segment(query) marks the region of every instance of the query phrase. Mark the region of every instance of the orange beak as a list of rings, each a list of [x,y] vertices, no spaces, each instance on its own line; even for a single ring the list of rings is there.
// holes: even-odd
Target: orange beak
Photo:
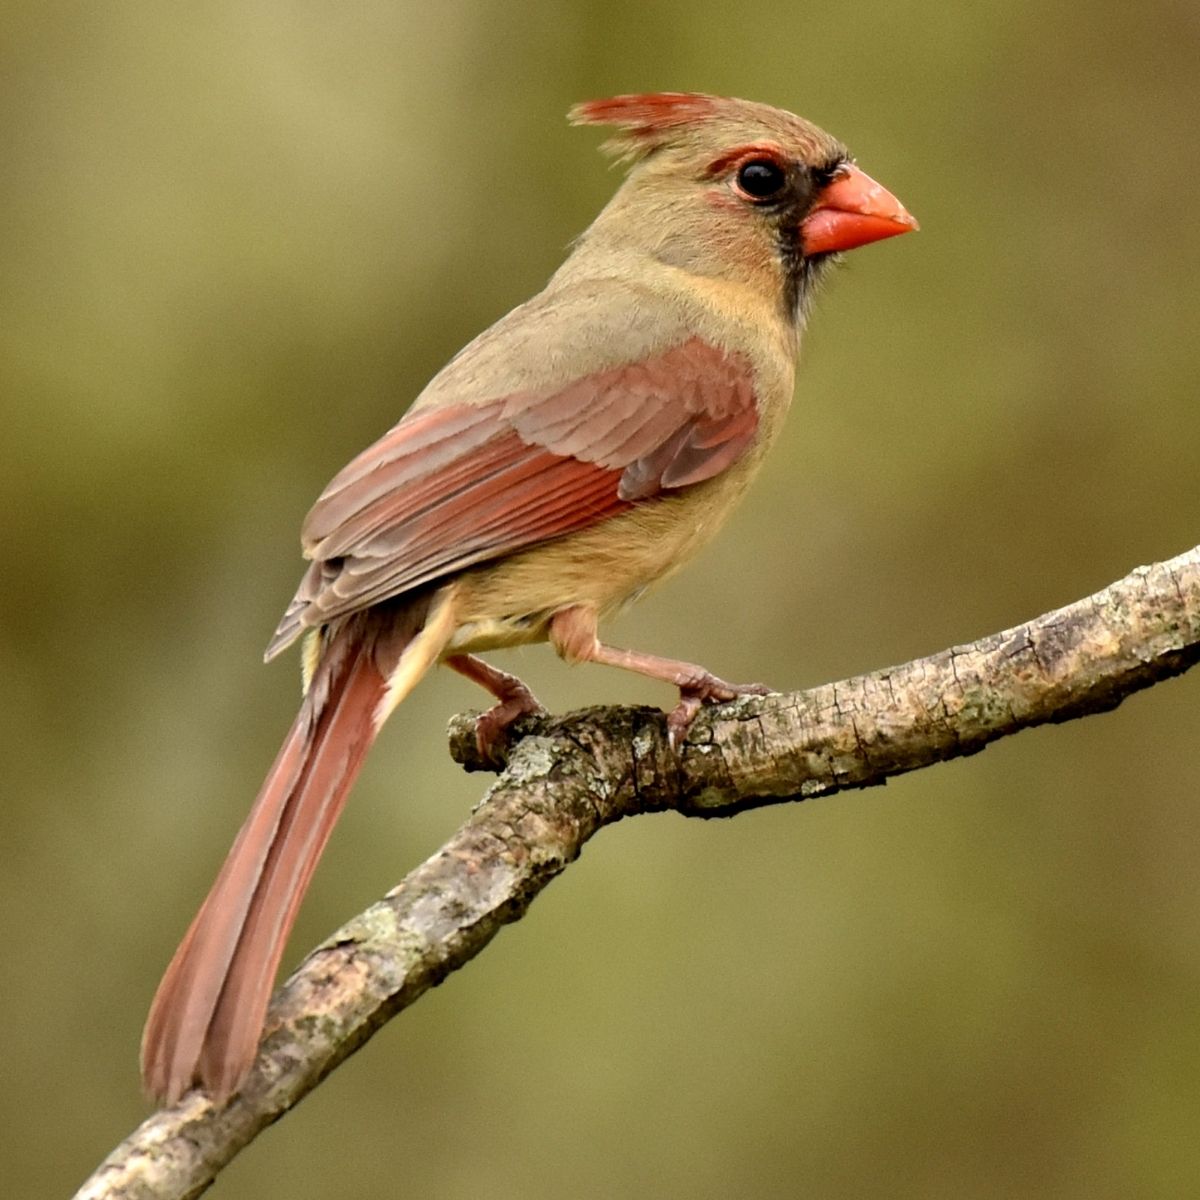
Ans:
[[[849,250],[875,241],[918,229],[918,223],[893,195],[855,166],[849,165],[820,194],[814,208],[801,224],[802,250],[806,256]]]

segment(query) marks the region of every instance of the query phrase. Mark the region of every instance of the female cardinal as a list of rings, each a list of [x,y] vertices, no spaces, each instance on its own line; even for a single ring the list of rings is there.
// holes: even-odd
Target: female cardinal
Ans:
[[[399,424],[340,471],[303,523],[303,554],[312,561],[266,653],[271,659],[306,631],[303,703],[230,854],[160,983],[142,1041],[143,1079],[150,1094],[173,1103],[195,1082],[220,1101],[237,1089],[253,1060],[281,953],[302,896],[363,759],[384,720],[431,666],[440,661],[491,691],[497,702],[477,727],[481,748],[488,749],[516,717],[538,707],[523,683],[474,656],[478,651],[546,640],[566,659],[622,666],[679,687],[680,701],[667,720],[676,744],[701,704],[765,688],[724,682],[698,666],[608,646],[597,639],[597,622],[678,566],[717,529],[747,486],[780,426],[791,398],[801,328],[815,283],[835,253],[918,227],[893,196],[853,165],[843,145],[800,117],[760,104],[699,94],[626,95],[580,104],[570,119],[618,129],[607,148],[632,162],[628,177],[542,292],[477,337],[432,380]]]

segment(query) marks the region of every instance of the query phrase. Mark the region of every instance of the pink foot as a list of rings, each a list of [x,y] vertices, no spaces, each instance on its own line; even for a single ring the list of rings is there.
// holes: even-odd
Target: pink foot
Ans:
[[[500,762],[502,757],[499,752],[507,740],[507,731],[512,724],[523,716],[546,712],[529,688],[514,677],[513,681],[513,685],[497,703],[477,719],[475,731],[477,747],[481,756],[488,762]]]
[[[769,695],[773,690],[761,683],[743,684],[731,684],[697,667],[695,676],[680,683],[680,703],[668,714],[667,721],[669,743],[673,750],[678,750],[695,718],[703,705],[729,701],[744,695]]]

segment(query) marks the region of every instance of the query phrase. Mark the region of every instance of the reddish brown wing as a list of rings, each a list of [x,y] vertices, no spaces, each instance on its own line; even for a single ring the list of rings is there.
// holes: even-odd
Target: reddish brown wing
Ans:
[[[759,425],[750,369],[742,359],[693,338],[652,359],[594,374],[560,387],[511,395],[481,404],[452,405],[413,412],[336,476],[307,516],[303,531],[305,553],[314,560],[268,649],[269,659],[303,631],[469,566],[589,526],[662,493],[710,479],[733,463],[751,443]]]

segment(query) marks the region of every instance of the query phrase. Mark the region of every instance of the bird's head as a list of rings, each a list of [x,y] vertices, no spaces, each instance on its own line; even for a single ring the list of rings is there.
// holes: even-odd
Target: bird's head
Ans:
[[[604,149],[632,163],[628,179],[582,240],[582,244],[648,254],[653,260],[703,276],[737,281],[778,296],[790,319],[800,315],[819,269],[837,253],[918,228],[917,223],[894,196],[855,166],[845,146],[816,126],[788,112],[764,104],[693,93],[625,95],[578,104],[569,113],[573,123],[616,127]]]

